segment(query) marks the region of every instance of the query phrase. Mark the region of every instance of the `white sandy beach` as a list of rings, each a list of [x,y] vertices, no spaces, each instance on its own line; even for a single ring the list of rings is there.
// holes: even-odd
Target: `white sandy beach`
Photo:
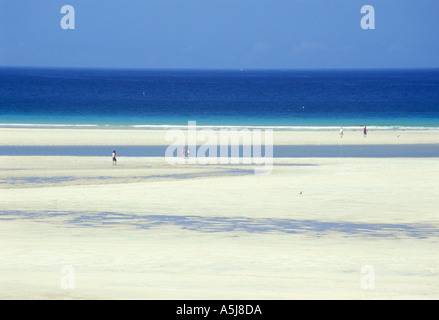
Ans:
[[[170,165],[161,157],[140,158],[119,156],[117,168],[112,166],[110,154],[106,157],[25,156],[0,156],[0,299],[439,299],[439,200],[438,196],[439,158],[275,158],[272,173],[265,175],[253,175],[251,165]],[[167,145],[163,130],[0,128],[0,146],[95,145]],[[342,140],[335,131],[292,132],[283,131],[274,133],[274,144],[427,144],[439,142],[439,131],[370,131],[366,139],[360,131],[346,131]]]
[[[162,130],[126,128],[122,129],[114,128],[109,129],[95,128],[55,128],[0,128],[0,146],[39,146],[100,145],[116,146],[125,145],[151,146],[158,145],[169,145],[172,141],[172,134],[167,141],[166,134],[169,130]],[[353,130],[345,129],[343,138],[339,138],[339,131],[337,127],[333,130],[283,131],[275,131],[273,135],[273,141],[275,145],[319,145],[354,144],[426,144],[439,142],[439,130],[416,130],[412,131],[402,130],[377,130],[369,129],[367,138],[363,137],[362,130]],[[219,137],[221,130],[198,129],[196,133],[208,135],[212,133]],[[262,128],[261,135],[263,144],[265,142],[264,138],[266,129]],[[187,130],[177,128],[176,130],[186,135]],[[242,129],[229,129],[240,133]]]

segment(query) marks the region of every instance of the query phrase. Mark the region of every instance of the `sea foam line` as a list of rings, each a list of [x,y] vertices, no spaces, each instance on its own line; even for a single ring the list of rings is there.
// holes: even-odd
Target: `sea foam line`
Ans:
[[[183,129],[187,128],[187,125],[161,124],[163,125],[153,124],[121,125],[103,124],[67,124],[17,123],[0,123],[0,127],[7,128],[87,128],[117,128],[122,129],[126,128],[143,129],[160,129],[164,130],[171,129]],[[196,129],[211,129],[215,130],[226,129],[238,130],[243,129],[266,129],[290,131],[330,131],[339,130],[341,126],[278,126],[256,125],[196,125]],[[369,130],[384,131],[394,131],[398,130],[409,131],[439,131],[439,126],[428,126],[386,125],[371,125],[366,127]],[[364,126],[343,126],[343,130],[351,130],[355,131],[364,129]]]

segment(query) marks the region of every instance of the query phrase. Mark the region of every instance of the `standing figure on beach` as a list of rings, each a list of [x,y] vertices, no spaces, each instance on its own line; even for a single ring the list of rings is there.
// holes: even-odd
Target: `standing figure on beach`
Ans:
[[[367,134],[367,129],[365,125],[363,129],[364,138],[366,138]]]
[[[185,147],[183,147],[181,153],[182,157],[186,157],[186,152]]]
[[[113,150],[112,158],[113,162],[113,166],[116,165],[117,165],[116,152],[117,151]]]
[[[341,127],[340,130],[339,135],[340,133],[340,138],[344,137],[343,136],[343,127]]]

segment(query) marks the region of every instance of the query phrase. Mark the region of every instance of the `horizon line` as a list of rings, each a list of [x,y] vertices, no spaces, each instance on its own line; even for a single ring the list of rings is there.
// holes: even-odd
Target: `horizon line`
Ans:
[[[105,71],[103,70],[128,71],[237,71],[241,72],[250,71],[368,71],[368,70],[372,71],[387,70],[391,71],[404,70],[439,70],[439,67],[338,67],[330,68],[332,67],[312,68],[231,68],[233,67],[222,68],[208,67],[210,68],[176,67],[95,67],[73,66],[15,66],[0,65],[0,69],[46,69],[69,70],[98,70]]]

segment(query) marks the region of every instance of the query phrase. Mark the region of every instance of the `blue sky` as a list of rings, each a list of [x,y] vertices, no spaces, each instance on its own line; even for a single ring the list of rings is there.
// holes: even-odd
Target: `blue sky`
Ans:
[[[146,68],[273,69],[318,68],[398,68],[439,67],[439,1],[433,0],[200,0],[0,0],[0,66]],[[363,5],[372,5],[375,9],[375,30],[363,30],[360,26],[361,15],[360,10]],[[72,5],[75,9],[75,30],[63,30],[59,24],[63,15],[59,12],[63,5]]]

